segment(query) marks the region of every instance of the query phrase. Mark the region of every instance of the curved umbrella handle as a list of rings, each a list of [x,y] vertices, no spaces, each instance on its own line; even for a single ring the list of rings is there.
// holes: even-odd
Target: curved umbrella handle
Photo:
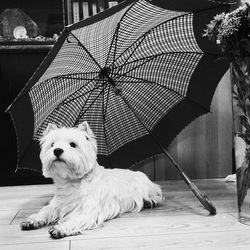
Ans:
[[[215,215],[216,213],[216,209],[214,205],[212,203],[208,198],[207,196],[202,194],[199,190],[197,186],[192,182],[189,179],[182,170],[178,169],[181,174],[181,175],[186,183],[190,188],[191,190],[200,202],[201,202],[205,209],[207,209],[210,213],[210,215]]]
[[[162,150],[165,156],[170,159],[170,160],[177,169],[185,182],[190,188],[191,190],[204,207],[206,209],[210,212],[210,215],[215,215],[216,213],[216,208],[208,198],[207,196],[202,194],[198,188],[187,176],[180,168],[173,158],[166,149],[162,147]]]

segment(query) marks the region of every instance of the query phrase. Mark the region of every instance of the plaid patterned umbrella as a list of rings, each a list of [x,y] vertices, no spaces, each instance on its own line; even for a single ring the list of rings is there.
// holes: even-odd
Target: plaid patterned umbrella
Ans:
[[[128,0],[95,16],[79,22],[65,28],[56,44],[8,110],[15,124],[18,141],[18,167],[40,171],[41,167],[38,157],[39,147],[38,141],[48,123],[53,123],[59,126],[75,126],[83,121],[87,120],[96,135],[98,144],[98,162],[107,167],[127,168],[139,161],[162,152],[161,146],[167,147],[180,130],[195,118],[209,111],[210,104],[215,88],[228,66],[215,60],[219,57],[217,49],[202,37],[203,30],[216,13],[220,13],[224,10],[228,10],[228,6],[222,6],[213,2],[190,0],[182,1],[140,0],[136,1]]]

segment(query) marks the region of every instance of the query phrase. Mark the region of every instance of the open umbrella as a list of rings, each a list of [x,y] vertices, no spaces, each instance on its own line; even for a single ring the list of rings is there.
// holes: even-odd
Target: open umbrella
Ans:
[[[9,111],[14,121],[18,142],[18,168],[30,169],[41,172],[41,165],[38,157],[39,145],[38,141],[48,123],[54,123],[60,126],[74,126],[87,119],[96,136],[98,144],[98,162],[106,167],[127,168],[137,162],[156,154],[161,153],[170,158],[194,193],[207,209],[213,214],[216,210],[206,197],[201,194],[196,186],[192,183],[165,149],[180,130],[195,118],[209,111],[210,104],[215,88],[229,65],[216,61],[219,55],[217,49],[202,37],[203,30],[215,14],[228,10],[228,6],[222,6],[218,4],[201,0],[197,1],[185,1],[186,10],[182,9],[183,1],[138,0],[140,1],[127,0],[116,6],[95,16],[66,27],[54,47],[10,107]]]

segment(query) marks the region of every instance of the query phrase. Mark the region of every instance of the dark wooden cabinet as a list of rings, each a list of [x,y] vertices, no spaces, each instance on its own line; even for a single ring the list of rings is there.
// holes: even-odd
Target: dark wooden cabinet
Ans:
[[[63,4],[63,0],[27,0],[23,1],[19,0],[1,0],[0,5],[0,75],[1,97],[1,144],[0,142],[1,162],[0,185],[8,185],[27,184],[44,183],[51,182],[38,174],[30,171],[20,170],[15,172],[17,164],[17,143],[14,128],[10,114],[5,112],[8,107],[28,81],[50,50],[64,26]]]
[[[23,1],[19,0],[1,0],[0,5],[0,43],[4,41],[8,42],[13,40],[17,41],[17,40],[25,42],[36,41],[42,41],[49,40],[55,34],[59,35],[64,25],[64,21],[63,0],[27,0]],[[21,32],[26,30],[26,35]]]
[[[33,49],[30,47],[21,46],[18,48],[0,49],[0,75],[1,97],[1,106],[0,104],[1,112],[1,144],[0,142],[1,162],[0,185],[11,185],[24,184],[41,183],[48,182],[42,176],[32,172],[22,170],[15,172],[17,164],[17,142],[13,124],[10,115],[5,111],[27,82],[49,51],[50,47],[42,46],[39,48]]]
[[[15,172],[17,165],[17,144],[14,126],[12,122],[10,114],[5,112],[8,107],[28,81],[53,46],[58,36],[65,26],[98,13],[116,4],[120,1],[100,0],[28,0],[23,1],[19,0],[1,0],[0,5],[0,75],[1,97],[1,141],[0,145],[1,159],[0,185],[13,185],[28,184],[47,183],[51,181],[44,178],[40,175],[31,171],[19,170]]]
[[[85,19],[91,16],[103,11],[108,8],[110,8],[118,4],[122,0],[64,0],[65,16],[65,23],[67,24],[71,24],[83,19]]]

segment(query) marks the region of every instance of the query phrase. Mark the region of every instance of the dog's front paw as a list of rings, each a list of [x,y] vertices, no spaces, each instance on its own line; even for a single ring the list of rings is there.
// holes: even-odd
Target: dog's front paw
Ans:
[[[43,226],[44,224],[44,222],[40,221],[38,221],[29,219],[25,221],[20,224],[21,229],[24,230],[30,230],[37,229]]]
[[[153,208],[157,207],[158,204],[156,202],[152,201],[151,202],[146,200],[144,200],[143,207],[146,209]]]
[[[49,232],[49,233],[53,239],[59,239],[65,237],[66,235],[62,229],[59,225],[57,225],[52,227],[51,227],[48,232]]]
[[[34,214],[32,215],[25,221],[20,224],[21,229],[24,230],[31,230],[40,228],[46,225],[45,220],[43,220],[38,216],[36,215],[38,214]]]
[[[36,229],[33,222],[31,221],[25,221],[21,223],[20,226],[22,230],[31,230]]]

